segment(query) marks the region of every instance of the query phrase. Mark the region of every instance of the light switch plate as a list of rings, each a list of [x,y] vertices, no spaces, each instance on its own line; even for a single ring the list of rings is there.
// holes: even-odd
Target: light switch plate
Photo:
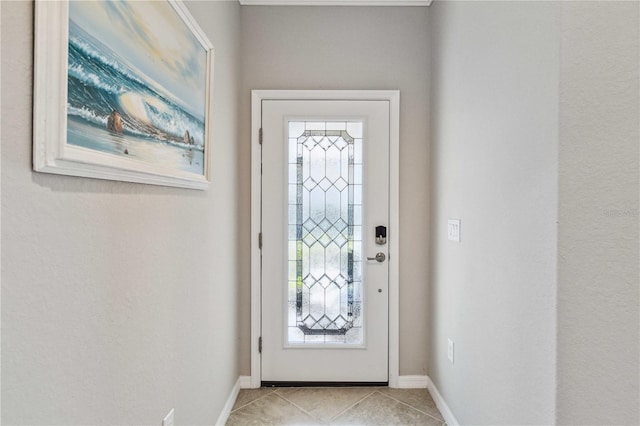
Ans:
[[[449,219],[448,222],[448,240],[456,242],[460,242],[461,241],[460,237],[461,229],[461,221],[458,219]]]
[[[174,409],[172,408],[171,410],[163,420],[162,423],[163,426],[174,426]]]

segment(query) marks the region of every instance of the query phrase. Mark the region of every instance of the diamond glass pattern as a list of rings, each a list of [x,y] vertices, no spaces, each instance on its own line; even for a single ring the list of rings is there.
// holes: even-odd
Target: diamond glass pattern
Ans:
[[[363,123],[356,121],[342,122],[320,121],[290,121],[289,126],[289,179],[289,237],[288,344],[362,344],[361,256],[362,190],[362,143]]]

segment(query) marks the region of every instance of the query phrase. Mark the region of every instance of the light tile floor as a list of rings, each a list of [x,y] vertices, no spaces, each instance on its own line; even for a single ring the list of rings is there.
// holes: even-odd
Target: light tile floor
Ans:
[[[426,389],[392,389],[384,387],[345,387],[339,388],[319,387],[311,388],[266,388],[241,390],[227,422],[229,426],[263,425],[411,425],[446,426],[444,420],[430,395]]]

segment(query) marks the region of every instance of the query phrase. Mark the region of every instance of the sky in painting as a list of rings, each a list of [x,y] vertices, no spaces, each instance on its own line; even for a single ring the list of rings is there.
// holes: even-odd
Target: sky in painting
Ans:
[[[131,66],[179,99],[181,104],[197,117],[203,117],[205,98],[206,53],[204,49],[171,5],[165,1],[70,1],[70,19],[84,30],[106,45]]]

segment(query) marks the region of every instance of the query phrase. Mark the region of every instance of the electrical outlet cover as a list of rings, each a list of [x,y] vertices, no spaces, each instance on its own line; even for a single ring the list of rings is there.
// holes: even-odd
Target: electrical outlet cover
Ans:
[[[460,242],[461,225],[461,221],[458,219],[452,219],[448,220],[448,240],[456,242]]]

